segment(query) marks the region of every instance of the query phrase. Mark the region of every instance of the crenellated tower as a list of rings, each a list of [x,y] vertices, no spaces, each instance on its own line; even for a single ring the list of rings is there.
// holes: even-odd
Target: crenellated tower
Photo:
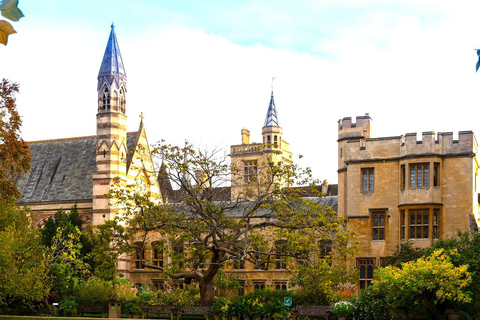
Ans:
[[[98,97],[97,130],[96,163],[96,169],[93,178],[93,223],[98,224],[111,218],[112,208],[110,208],[108,199],[104,199],[103,195],[108,192],[115,177],[119,177],[120,184],[126,185],[127,135],[126,97],[127,87],[127,79],[117,39],[115,33],[113,24],[112,24],[109,38],[98,75],[98,83],[97,85]]]

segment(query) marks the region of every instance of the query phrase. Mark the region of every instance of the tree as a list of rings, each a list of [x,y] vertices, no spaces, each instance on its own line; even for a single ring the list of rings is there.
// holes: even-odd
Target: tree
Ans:
[[[373,286],[386,294],[391,302],[393,308],[398,308],[407,310],[422,307],[426,309],[435,320],[444,311],[446,302],[468,303],[472,300],[470,291],[468,291],[468,286],[471,281],[471,275],[467,270],[469,266],[465,265],[456,267],[452,263],[449,257],[442,248],[435,251],[429,256],[420,258],[416,260],[403,263],[401,267],[388,266],[384,268],[378,268],[376,271],[376,278],[373,282]]]
[[[110,281],[115,279],[116,271],[116,256],[112,257],[108,250],[110,237],[102,235],[103,229],[93,230],[90,226],[82,231],[82,222],[79,217],[76,204],[68,211],[60,208],[53,217],[49,217],[40,232],[43,244],[46,248],[49,273],[53,281],[50,295],[50,299],[68,299],[73,296],[80,282],[89,278],[93,273],[98,279]]]
[[[12,197],[19,197],[20,194],[15,185],[14,179],[30,169],[30,149],[27,143],[19,135],[22,122],[21,118],[17,111],[16,106],[15,93],[18,93],[18,85],[3,78],[0,85],[0,199]]]
[[[153,244],[164,250],[173,259],[171,264],[160,266],[141,258],[142,265],[147,268],[160,270],[173,279],[183,279],[186,284],[195,280],[199,285],[202,306],[211,305],[214,295],[214,276],[228,263],[248,261],[263,268],[270,268],[279,261],[287,268],[294,267],[294,260],[306,265],[312,262],[312,251],[318,251],[317,240],[321,239],[331,241],[334,252],[342,246],[346,246],[351,236],[344,228],[343,220],[329,207],[322,205],[318,191],[309,169],[302,170],[294,165],[279,163],[266,159],[253,178],[231,197],[224,187],[229,184],[240,185],[236,177],[240,177],[238,169],[230,166],[226,157],[217,150],[210,151],[194,149],[187,141],[184,147],[159,144],[151,152],[159,155],[163,161],[161,174],[180,188],[171,197],[169,202],[157,203],[150,201],[147,193],[138,193],[133,186],[124,187],[118,184],[109,195],[119,213],[115,231],[117,247],[126,252],[141,252]],[[304,188],[292,188],[298,184],[309,186]],[[119,228],[123,224],[129,228]]]
[[[467,289],[472,292],[474,297],[480,296],[480,234],[475,232],[464,232],[458,231],[455,237],[444,239],[438,239],[429,250],[433,252],[436,250],[443,249],[450,258],[450,260],[454,266],[458,267],[464,265],[468,265],[468,272],[470,272],[472,279]],[[480,302],[477,298],[470,303],[455,304],[457,308],[466,312],[473,316],[474,315],[480,314]]]
[[[6,200],[0,200],[0,305],[23,305],[28,307],[37,302],[43,302],[50,290],[51,281],[48,275],[48,267],[46,258],[44,248],[40,242],[40,238],[37,230],[33,224],[31,213],[23,209],[17,208],[12,199]]]

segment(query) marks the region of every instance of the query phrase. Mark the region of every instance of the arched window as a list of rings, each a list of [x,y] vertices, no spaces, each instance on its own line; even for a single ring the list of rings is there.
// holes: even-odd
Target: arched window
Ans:
[[[105,87],[103,94],[103,110],[110,110],[110,95],[109,91],[107,87]]]
[[[120,93],[118,102],[119,104],[119,111],[123,113],[125,113],[125,108],[124,93],[122,88],[120,91]]]
[[[274,137],[274,147],[277,148],[278,143],[277,136],[276,134]]]

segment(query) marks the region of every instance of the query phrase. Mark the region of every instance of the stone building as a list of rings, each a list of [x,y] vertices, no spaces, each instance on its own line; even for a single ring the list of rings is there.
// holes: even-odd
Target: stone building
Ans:
[[[100,224],[112,218],[117,212],[108,199],[104,199],[104,194],[108,193],[115,178],[118,177],[118,183],[123,186],[128,186],[149,192],[151,200],[157,201],[160,197],[160,191],[142,118],[138,130],[134,132],[127,132],[127,78],[113,24],[98,76],[97,90],[98,94],[97,115],[97,134],[92,136],[29,142],[32,153],[31,171],[15,181],[22,196],[18,205],[27,205],[35,213],[40,225],[60,208],[68,210],[77,204],[80,217],[86,223]],[[126,259],[120,259],[118,267],[120,273],[128,273],[130,267]]]
[[[404,241],[413,241],[414,245],[422,247],[430,246],[437,238],[451,236],[458,230],[476,230],[480,216],[476,190],[478,170],[477,156],[478,146],[473,132],[460,132],[456,141],[451,133],[424,132],[418,141],[415,133],[403,136],[372,138],[372,119],[367,115],[357,118],[355,123],[350,117],[340,120],[338,126],[338,198],[336,185],[323,184],[320,189],[326,196],[322,200],[346,219],[348,228],[355,232],[360,243],[358,256],[351,263],[360,271],[360,286],[365,288],[372,279],[374,268],[381,265]],[[113,25],[111,31],[98,76],[97,90],[99,99],[96,108],[97,133],[91,136],[30,142],[32,153],[31,171],[15,181],[22,196],[18,205],[28,205],[37,216],[40,225],[60,208],[69,209],[76,204],[84,222],[96,225],[112,218],[118,213],[105,196],[116,178],[121,186],[148,192],[152,201],[182,201],[169,182],[157,179],[144,124],[141,118],[138,131],[127,132],[127,78]],[[217,189],[218,200],[226,201],[248,199],[249,195],[240,193],[256,175],[264,170],[266,161],[293,163],[288,143],[283,139],[283,130],[279,123],[272,89],[260,143],[250,142],[250,132],[246,128],[241,131],[242,144],[230,146],[230,157],[237,170],[233,175],[231,186]],[[229,265],[224,272],[234,275],[242,284],[242,290],[247,291],[266,287],[278,289],[287,287],[290,274],[279,260],[269,271],[248,263]],[[156,265],[167,264],[169,259],[153,246],[142,253],[120,258],[119,271],[134,282],[158,289],[165,288],[165,276],[158,271],[143,269],[139,260],[143,258]]]
[[[372,138],[372,120],[368,114],[356,118],[356,123],[350,118],[342,118],[338,124],[338,213],[346,219],[348,228],[356,232],[360,251],[354,262],[360,274],[360,288],[367,286],[372,281],[374,268],[382,265],[386,258],[394,253],[402,242],[411,241],[418,247],[429,247],[436,239],[452,236],[458,231],[476,231],[479,218],[479,208],[476,189],[478,172],[478,144],[472,131],[463,131],[458,133],[458,140],[454,140],[451,132],[443,133],[423,132],[419,141],[415,132],[401,136],[376,138]]]
[[[281,162],[288,164],[292,164],[292,154],[289,150],[289,144],[283,138],[283,130],[278,121],[277,112],[274,100],[273,89],[272,89],[270,101],[262,132],[262,142],[258,143],[250,143],[250,131],[244,128],[241,132],[243,142],[239,145],[232,145],[230,149],[230,155],[232,164],[237,171],[232,176],[231,182],[232,200],[240,197],[249,198],[249,195],[243,194],[248,184],[264,171],[265,171],[269,161],[276,163]]]

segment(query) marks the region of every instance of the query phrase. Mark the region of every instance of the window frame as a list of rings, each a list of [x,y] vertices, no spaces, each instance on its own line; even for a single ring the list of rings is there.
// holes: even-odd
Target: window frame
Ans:
[[[145,248],[143,248],[139,246],[137,246],[136,250],[135,248],[134,259],[134,269],[137,270],[144,270],[142,263],[145,259]]]
[[[273,283],[273,289],[276,290],[288,290],[288,281],[286,280],[274,280]]]
[[[160,244],[154,243],[152,245],[152,264],[159,267],[164,267],[164,252],[163,248],[161,248]]]
[[[420,162],[418,163],[409,163],[409,183],[410,189],[428,189],[431,183],[430,180],[430,162]]]
[[[387,214],[387,210],[383,209],[374,209],[370,210],[371,223],[372,237],[372,241],[385,241],[386,236]],[[383,225],[381,224],[382,220],[383,217]]]
[[[433,179],[432,183],[433,187],[439,187],[441,182],[441,178],[440,173],[441,173],[440,166],[440,162],[434,162],[433,165]]]
[[[374,170],[373,166],[368,168],[361,168],[361,189],[363,193],[369,193],[374,191]]]
[[[287,268],[287,261],[285,255],[287,251],[287,241],[285,240],[276,240],[275,243],[275,254],[276,252],[275,259],[275,266],[276,270],[286,270]]]
[[[440,205],[426,206],[417,205],[419,206],[407,207],[401,208],[399,212],[400,241],[433,240],[440,238],[442,218],[442,209]],[[421,218],[418,217],[421,212]]]
[[[365,289],[369,286],[370,286],[373,279],[374,272],[376,265],[376,258],[357,258],[356,260],[356,264],[359,275],[358,284],[359,282],[359,289]],[[363,277],[362,276],[362,270],[365,270]]]
[[[255,182],[258,172],[258,161],[256,160],[248,160],[244,161],[244,166],[243,179],[244,183],[248,183]]]
[[[267,285],[266,284],[266,280],[254,280],[253,283],[253,287],[254,291],[266,289]]]

